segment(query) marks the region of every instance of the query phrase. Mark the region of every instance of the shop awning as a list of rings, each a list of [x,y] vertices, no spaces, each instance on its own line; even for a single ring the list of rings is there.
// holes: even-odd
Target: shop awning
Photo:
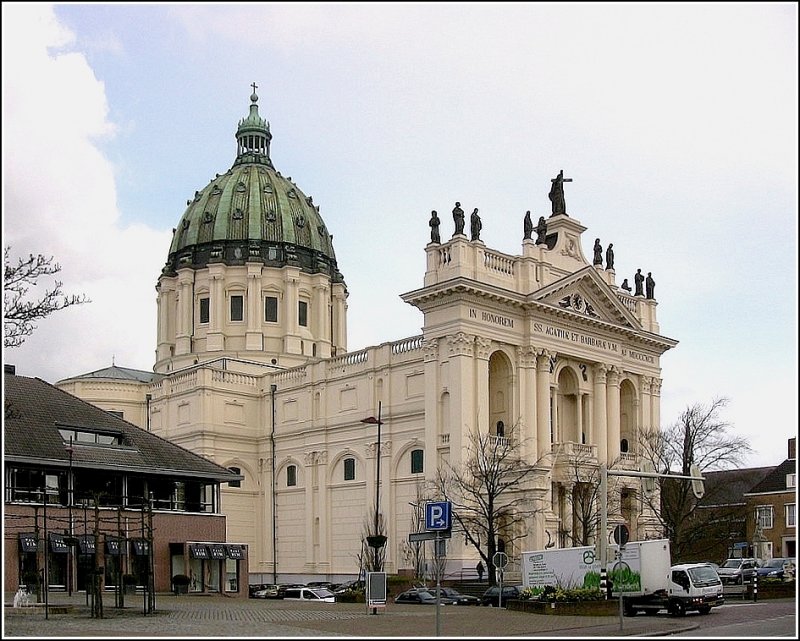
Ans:
[[[66,543],[63,535],[54,533],[50,533],[49,535],[51,552],[56,553],[68,553],[69,547]]]
[[[37,536],[33,533],[20,533],[19,536],[20,548],[23,553],[36,552],[38,548],[37,543]]]
[[[149,546],[147,541],[142,539],[132,539],[131,544],[132,554],[142,556],[149,556]]]
[[[91,555],[96,553],[96,543],[94,535],[83,535],[78,537],[78,543],[81,554]]]
[[[224,544],[212,544],[208,546],[212,559],[226,559],[226,552]]]
[[[226,545],[225,548],[228,558],[235,559],[244,559],[244,550],[243,546],[239,545]]]
[[[191,557],[197,559],[205,559],[209,558],[209,553],[207,545],[197,544],[190,544],[189,547]]]
[[[106,538],[106,554],[116,556],[124,555],[125,551],[124,540],[119,539],[115,538]]]

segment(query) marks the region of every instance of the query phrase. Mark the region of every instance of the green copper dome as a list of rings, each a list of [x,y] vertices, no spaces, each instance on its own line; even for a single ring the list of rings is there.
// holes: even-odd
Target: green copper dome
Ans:
[[[343,282],[343,278],[337,267],[332,239],[311,197],[304,194],[293,182],[276,171],[270,158],[269,150],[272,137],[268,122],[259,115],[254,83],[249,114],[239,122],[236,135],[237,155],[232,167],[225,174],[219,174],[191,199],[174,233],[164,274],[172,274],[182,268],[199,269],[216,262],[235,265],[256,261],[275,267],[294,265],[307,272],[328,274],[333,282]]]

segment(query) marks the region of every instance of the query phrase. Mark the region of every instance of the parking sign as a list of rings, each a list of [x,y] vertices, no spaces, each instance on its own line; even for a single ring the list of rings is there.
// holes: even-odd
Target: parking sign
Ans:
[[[425,526],[426,530],[431,530],[438,531],[449,530],[451,526],[451,503],[448,501],[442,501],[440,502],[430,502],[426,503],[425,516],[426,524]]]

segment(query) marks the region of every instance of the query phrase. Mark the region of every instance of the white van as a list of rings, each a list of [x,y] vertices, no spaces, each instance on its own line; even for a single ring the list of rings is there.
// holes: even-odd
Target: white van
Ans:
[[[285,589],[284,600],[296,600],[308,602],[325,603],[335,603],[335,595],[330,590],[323,588],[294,587]]]
[[[671,566],[668,609],[671,614],[680,616],[691,610],[696,610],[703,614],[708,614],[712,608],[724,604],[723,588],[721,579],[713,566],[703,563],[691,563]]]

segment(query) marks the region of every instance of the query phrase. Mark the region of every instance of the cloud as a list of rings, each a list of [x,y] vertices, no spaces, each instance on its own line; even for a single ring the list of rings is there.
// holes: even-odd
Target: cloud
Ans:
[[[154,288],[171,234],[139,225],[121,227],[116,198],[115,169],[98,144],[114,135],[115,127],[109,120],[104,85],[95,76],[84,55],[67,50],[74,41],[73,34],[57,23],[50,5],[3,5],[4,198],[3,207],[4,244],[12,247],[12,256],[39,254],[52,257],[63,269],[54,277],[62,282],[65,294],[86,294],[93,302],[56,313],[41,322],[22,347],[5,350],[4,361],[16,364],[20,374],[34,375],[51,381],[109,365],[114,354],[121,365],[151,369],[155,337],[142,336],[141,327],[155,328],[156,309]]]

